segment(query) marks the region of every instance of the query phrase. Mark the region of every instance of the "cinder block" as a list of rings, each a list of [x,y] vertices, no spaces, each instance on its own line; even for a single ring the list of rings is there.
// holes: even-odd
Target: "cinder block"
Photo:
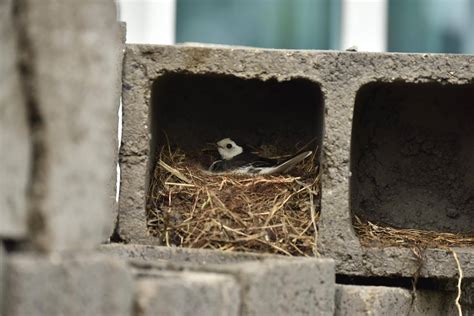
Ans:
[[[416,296],[412,296],[412,292],[407,289],[393,287],[375,286],[341,285],[336,285],[335,315],[339,316],[352,315],[356,316],[369,315],[422,315],[431,316],[454,315],[454,294],[440,291],[431,291],[425,290],[417,291]]]
[[[179,263],[189,263],[202,265],[215,264],[221,264],[236,263],[246,261],[263,260],[273,258],[286,258],[282,256],[237,252],[228,252],[217,250],[199,249],[183,248],[160,246],[156,246],[133,244],[104,244],[98,248],[104,254],[116,256],[120,258],[140,259],[147,261],[165,261]]]
[[[9,316],[22,315],[131,315],[134,289],[132,276],[124,262],[116,259],[94,254],[73,256],[69,254],[60,255],[52,254],[48,257],[36,255],[18,254],[12,254],[7,257],[7,265],[6,286],[8,290],[5,297],[6,308],[4,314]]]
[[[4,304],[5,290],[6,292],[5,281],[6,268],[5,265],[5,256],[4,247],[2,243],[0,241],[0,315],[4,315],[5,306]]]
[[[355,315],[353,316],[370,315],[408,315],[410,308],[411,296],[408,290],[396,288],[373,286],[341,285],[336,285],[336,306],[335,315],[341,316]]]
[[[120,185],[118,227],[118,231],[122,239],[136,243],[147,244],[158,244],[158,240],[151,238],[147,232],[145,210],[145,183],[142,172],[146,169],[146,160],[145,156],[132,156],[128,157],[121,155],[119,159],[121,176]],[[123,110],[123,116],[125,121],[125,110]]]
[[[116,15],[115,3],[111,0],[81,2],[49,0],[42,1],[22,0],[17,3],[19,37],[23,54],[22,66],[25,70],[30,108],[30,114],[34,116],[33,137],[35,141],[33,145],[35,154],[33,165],[31,184],[33,189],[31,203],[35,218],[33,240],[40,249],[57,250],[76,248],[89,248],[108,238],[113,228],[114,217],[110,194],[110,180],[115,172],[113,166],[117,125],[117,98],[118,66],[122,47]]]
[[[171,262],[132,261],[139,274],[143,273],[148,274],[156,270],[166,270],[220,273],[234,276],[241,289],[240,294],[241,304],[240,311],[241,315],[333,315],[334,311],[335,283],[334,263],[332,259],[299,258],[297,259],[268,259],[261,261],[252,261],[233,264],[207,265],[201,265]]]
[[[13,10],[14,0],[0,1],[0,40],[1,44],[0,71],[0,190],[0,238],[11,238],[22,239],[26,237],[28,216],[26,198],[30,172],[30,149],[31,141],[29,137],[29,129],[27,107],[23,94],[23,87],[21,83],[17,58],[18,54],[17,45],[17,31],[14,25]]]
[[[474,315],[474,280],[472,279],[464,279],[462,282],[462,291],[460,301],[464,315]]]
[[[122,190],[119,203],[119,234],[131,242],[153,244],[157,241],[147,234],[145,227],[145,199],[147,195],[147,185],[160,143],[157,134],[164,119],[155,113],[160,106],[173,104],[197,115],[212,97],[232,103],[240,90],[252,95],[255,87],[274,82],[296,84],[305,81],[313,93],[321,95],[321,101],[312,103],[317,108],[324,108],[324,133],[322,137],[322,188],[318,248],[322,255],[335,259],[337,273],[348,275],[411,277],[418,269],[418,260],[410,249],[394,247],[386,248],[366,247],[361,244],[352,226],[353,215],[376,214],[374,220],[415,228],[462,232],[472,232],[474,218],[468,214],[472,206],[472,177],[464,175],[472,173],[472,147],[474,136],[467,122],[474,118],[471,102],[474,89],[474,56],[458,55],[333,52],[273,50],[205,45],[183,46],[128,45],[124,62],[123,93],[123,137],[120,162],[122,169]],[[451,253],[444,249],[426,249],[420,277],[456,278],[457,268]],[[397,164],[405,160],[393,158],[410,149],[397,136],[412,130],[415,135],[406,135],[419,140],[420,155],[406,158],[422,169],[417,171]],[[474,277],[474,249],[465,247],[456,249],[466,277]],[[449,199],[441,190],[450,173],[457,188],[450,189]],[[212,89],[213,77],[229,84],[228,90]],[[369,152],[382,162],[367,168],[363,166],[371,160]],[[436,167],[442,159],[450,166],[446,169]],[[179,98],[190,91],[194,91],[191,99]],[[439,123],[444,117],[443,113],[450,113],[445,125]],[[190,135],[190,142],[199,143],[198,136]],[[425,163],[426,159],[440,156],[431,163]],[[398,203],[396,198],[400,192],[404,198]],[[452,108],[449,100],[456,100],[456,107]],[[427,201],[435,201],[436,207],[431,207]],[[220,128],[207,124],[215,131]]]
[[[297,260],[269,260],[258,262],[241,263],[227,270],[231,272],[234,268],[242,288],[242,314],[248,315],[334,315],[335,275],[333,261],[325,259],[299,259]]]
[[[205,316],[210,315],[221,316],[226,316],[239,315],[240,303],[240,288],[234,277],[225,275],[212,273],[159,271],[150,276],[141,276],[137,282],[136,289],[136,301],[137,316],[166,315],[200,315]]]

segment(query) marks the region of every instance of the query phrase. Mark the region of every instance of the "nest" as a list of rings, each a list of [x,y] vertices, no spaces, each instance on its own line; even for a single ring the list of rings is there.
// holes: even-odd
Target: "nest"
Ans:
[[[355,215],[353,223],[355,230],[360,240],[363,245],[372,247],[377,246],[388,247],[392,246],[414,248],[442,248],[474,246],[474,236],[469,236],[460,234],[414,229],[404,229],[377,225],[369,221],[363,220]]]
[[[148,231],[165,245],[172,246],[280,254],[292,256],[313,256],[316,251],[317,222],[319,217],[319,199],[320,180],[315,153],[297,166],[290,175],[270,176],[248,176],[225,174],[210,174],[196,161],[179,149],[172,150],[168,148],[162,150],[151,181],[147,206],[147,223]]]

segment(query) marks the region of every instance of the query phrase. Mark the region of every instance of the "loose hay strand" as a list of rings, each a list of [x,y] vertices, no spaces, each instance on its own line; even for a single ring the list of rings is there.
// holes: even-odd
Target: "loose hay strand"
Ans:
[[[265,176],[257,176],[247,177],[239,175],[210,174],[190,159],[185,153],[178,149],[173,150],[169,147],[162,150],[151,182],[147,205],[147,225],[150,233],[160,239],[162,244],[186,247],[206,248],[239,251],[262,252],[302,256],[314,256],[316,252],[317,221],[319,217],[319,171],[316,163],[315,154],[296,167],[293,175]]]
[[[470,246],[474,246],[474,236],[470,236],[461,234],[415,229],[407,229],[378,225],[369,221],[365,221],[358,217],[354,216],[353,226],[361,242],[364,246],[377,246],[390,247],[388,246],[405,247],[444,248],[454,246],[459,247]]]
[[[457,266],[458,274],[457,291],[457,295],[455,299],[455,304],[459,316],[462,316],[462,310],[460,302],[461,294],[462,293],[461,286],[463,277],[463,273],[459,259],[456,252],[451,248],[449,248],[455,260]]]

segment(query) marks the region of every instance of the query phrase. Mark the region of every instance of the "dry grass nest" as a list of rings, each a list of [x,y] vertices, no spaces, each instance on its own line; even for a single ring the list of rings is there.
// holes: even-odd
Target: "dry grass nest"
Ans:
[[[315,153],[297,166],[290,175],[270,176],[248,176],[224,174],[210,174],[180,149],[163,148],[154,171],[154,176],[150,184],[150,193],[147,204],[147,225],[150,233],[160,239],[161,244],[172,246],[280,254],[292,256],[313,256],[316,251],[317,222],[319,217],[320,178]]]
[[[408,229],[396,228],[388,226],[378,225],[355,216],[353,222],[354,228],[363,246],[372,247],[388,247],[392,246],[414,248],[442,248],[459,247],[474,246],[474,236],[470,236],[461,234],[441,232],[416,229]]]

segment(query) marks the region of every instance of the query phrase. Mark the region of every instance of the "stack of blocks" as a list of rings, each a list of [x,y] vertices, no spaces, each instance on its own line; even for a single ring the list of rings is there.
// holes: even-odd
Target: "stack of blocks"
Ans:
[[[257,91],[266,86],[300,85],[302,94],[294,94],[295,102],[311,102],[315,112],[301,113],[301,117],[323,112],[321,131],[314,131],[322,149],[322,191],[318,246],[321,255],[335,260],[337,274],[348,276],[374,278],[409,278],[416,276],[450,281],[458,277],[458,268],[451,251],[447,249],[425,249],[420,267],[420,260],[411,249],[402,247],[366,247],[361,244],[352,225],[353,215],[363,216],[372,220],[403,227],[472,234],[474,225],[472,214],[474,188],[472,155],[474,134],[469,126],[474,118],[473,56],[424,54],[400,54],[275,50],[195,44],[173,46],[127,45],[124,67],[122,100],[124,121],[120,163],[122,171],[118,234],[130,243],[157,244],[157,239],[147,234],[145,205],[149,180],[158,155],[160,129],[175,123],[182,127],[191,122],[181,117],[160,117],[162,107],[171,107],[177,113],[185,113],[195,120],[219,106],[231,108],[237,101],[246,101],[257,107],[258,96],[248,97],[248,91]],[[466,288],[474,275],[473,248],[455,248],[464,274]],[[465,291],[465,308],[472,309],[472,292]],[[309,90],[321,100],[302,97]],[[288,104],[286,109],[289,113],[302,104]],[[352,288],[347,296],[345,290],[338,291],[343,297],[354,297]],[[210,129],[222,129],[217,121]],[[372,290],[359,286],[361,293]],[[426,161],[434,161],[434,165],[426,166]],[[193,136],[190,124],[188,135]]]
[[[442,289],[436,291],[420,290],[414,300],[410,290],[395,287],[334,284],[337,276],[406,278],[414,275],[419,267],[413,255],[405,248],[366,248],[361,245],[352,226],[351,204],[363,214],[379,209],[384,220],[398,225],[419,221],[420,227],[472,233],[474,217],[464,210],[473,206],[469,196],[472,191],[472,134],[463,122],[472,119],[474,57],[468,56],[384,54],[270,50],[234,47],[125,45],[124,27],[116,22],[116,9],[113,1],[4,0],[0,2],[0,41],[3,47],[0,62],[0,301],[0,315],[269,315],[358,315],[381,314],[443,315],[453,311],[453,293]],[[163,103],[173,104],[190,115],[214,97],[198,93],[213,90],[209,82],[220,84],[217,100],[244,100],[238,91],[258,93],[256,87],[278,87],[285,96],[299,101],[317,117],[320,126],[313,131],[322,149],[322,195],[317,258],[290,258],[272,255],[161,247],[146,233],[145,200],[152,167],[156,162],[158,121],[180,119],[162,117],[155,110]],[[415,218],[408,207],[414,203],[406,193],[403,179],[392,180],[393,172],[383,170],[397,165],[397,159],[387,159],[399,150],[386,144],[396,144],[397,122],[410,124],[420,109],[411,110],[410,104],[427,104],[434,100],[441,112],[452,109],[445,104],[449,101],[457,104],[447,115],[446,130],[441,139],[459,139],[453,151],[466,159],[448,161],[448,167],[458,185],[451,200],[439,201],[431,210],[421,209]],[[427,249],[420,277],[454,280],[458,272],[451,254],[445,250]],[[473,249],[456,248],[466,280],[474,278]],[[422,175],[434,193],[418,192],[416,196],[421,206],[429,198],[438,198],[436,173]],[[117,148],[118,107],[121,95],[123,106],[123,140],[119,159]],[[474,304],[472,283],[465,282],[463,297],[466,311]],[[115,202],[116,166],[118,158],[122,172],[119,206]],[[429,131],[440,121],[434,113],[424,127]],[[409,199],[398,205],[392,201],[393,191]],[[108,242],[111,235],[129,244]],[[366,166],[367,157],[373,157],[375,166]],[[426,135],[415,129],[411,139]],[[395,113],[396,119],[385,118]],[[423,220],[426,215],[435,221]]]

